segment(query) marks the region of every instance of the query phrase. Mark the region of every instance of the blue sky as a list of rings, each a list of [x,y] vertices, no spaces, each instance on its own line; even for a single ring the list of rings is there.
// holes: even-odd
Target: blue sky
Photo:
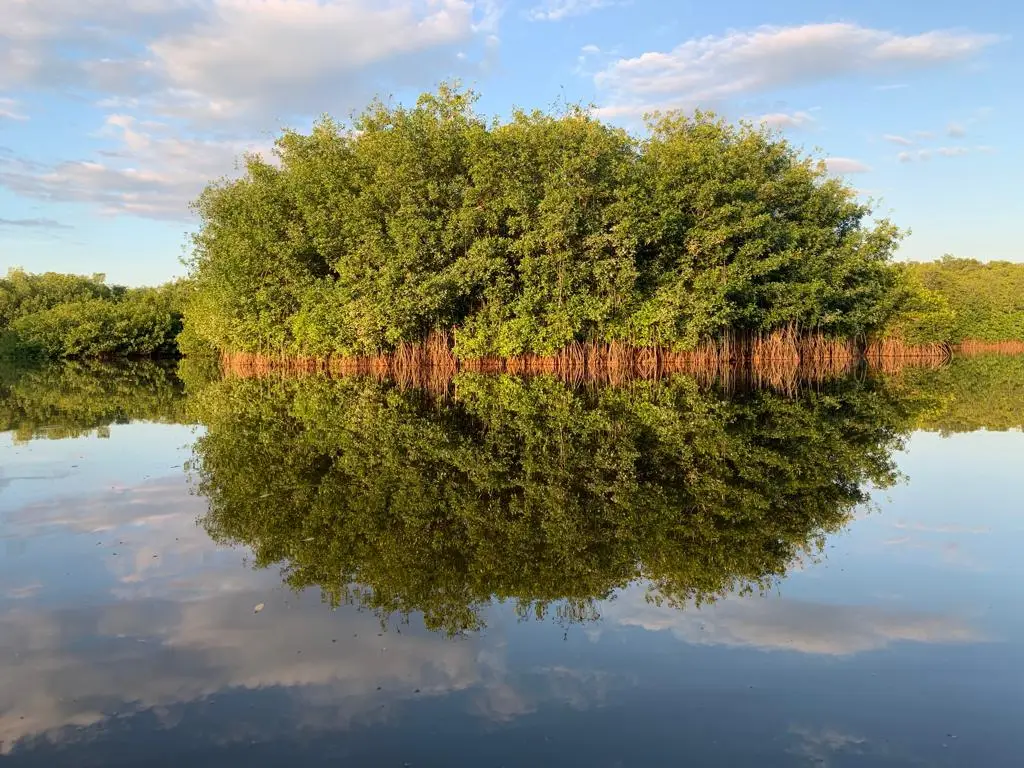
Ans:
[[[901,247],[900,258],[930,259],[947,252],[983,259],[1024,260],[1014,226],[1023,209],[1017,187],[1024,170],[1024,155],[1016,134],[1024,113],[1015,76],[1024,69],[1019,40],[1024,11],[1005,0],[906,2],[810,0],[698,3],[643,0],[0,0],[0,217],[0,273],[15,265],[34,271],[105,272],[111,280],[129,284],[156,283],[185,272],[180,262],[194,221],[187,205],[207,180],[233,173],[240,152],[267,149],[282,125],[304,128],[321,112],[344,117],[379,92],[404,101],[455,76],[480,90],[482,111],[506,115],[511,106],[544,107],[563,100],[592,103],[606,119],[637,129],[646,108],[711,108],[732,119],[765,120],[805,148],[818,152],[884,213],[912,232]]]

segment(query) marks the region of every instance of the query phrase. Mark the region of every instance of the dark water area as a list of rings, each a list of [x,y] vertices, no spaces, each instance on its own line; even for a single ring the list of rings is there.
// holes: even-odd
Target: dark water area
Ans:
[[[552,378],[459,374],[446,394],[405,389],[382,380],[316,377],[219,378],[201,364],[64,365],[0,371],[0,762],[14,766],[232,765],[477,766],[1017,766],[1024,751],[1024,472],[1024,358],[977,357],[889,376],[862,374],[785,392],[678,377],[619,386],[572,386]]]

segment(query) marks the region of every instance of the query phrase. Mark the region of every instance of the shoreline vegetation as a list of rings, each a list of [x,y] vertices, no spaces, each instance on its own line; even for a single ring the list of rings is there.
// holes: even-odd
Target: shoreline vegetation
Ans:
[[[308,379],[309,385],[366,381],[414,396],[418,392],[430,399],[458,399],[465,383],[487,378],[512,382],[533,378],[564,388],[565,392],[645,388],[689,380],[699,391],[713,391],[726,398],[735,392],[774,390],[774,394],[795,398],[820,390],[816,382],[797,381],[794,386],[783,386],[756,376],[752,369],[725,368],[711,375],[701,372],[670,372],[655,379],[629,378],[597,381],[564,377],[555,372],[534,376],[460,370],[453,379],[435,380],[446,388],[429,389],[424,379],[410,380],[381,369],[358,375],[306,368],[290,372],[279,369],[222,372],[217,358],[186,358],[173,363],[149,360],[126,361],[0,361],[0,431],[14,431],[16,440],[80,435],[136,420],[183,424],[197,423],[186,405],[209,387],[233,379],[252,379],[270,388]],[[820,380],[823,387],[873,379],[910,401],[927,401],[914,428],[946,434],[978,430],[1001,431],[1024,428],[1024,355],[955,355],[945,363],[920,362],[889,373],[873,366],[856,370],[855,375]]]
[[[376,101],[347,125],[324,117],[308,135],[288,130],[275,143],[275,162],[250,155],[240,178],[211,183],[194,205],[202,224],[194,240],[190,267],[195,289],[185,310],[184,345],[268,357],[376,357],[425,343],[432,333],[449,334],[453,356],[461,360],[560,355],[586,344],[695,351],[701,344],[798,328],[815,335],[840,339],[877,338],[906,310],[927,308],[890,259],[901,235],[891,221],[876,219],[850,188],[775,134],[746,124],[731,125],[707,113],[653,115],[642,138],[603,122],[574,105],[556,113],[514,111],[506,121],[479,116],[474,93],[444,85],[409,108]]]
[[[247,155],[241,177],[212,182],[193,205],[201,223],[192,243],[188,278],[155,288],[108,286],[101,276],[33,275],[14,269],[0,284],[0,355],[50,358],[211,356],[229,370],[438,371],[556,372],[601,378],[747,366],[774,376],[796,370],[836,374],[864,363],[880,367],[947,359],[951,353],[1024,353],[1024,265],[952,258],[926,263],[898,263],[892,257],[903,234],[817,160],[767,129],[726,123],[705,112],[653,114],[638,137],[571,105],[555,113],[514,111],[505,122],[475,113],[475,93],[447,84],[407,108],[375,101],[348,125],[324,117],[308,135],[286,130],[276,141],[273,159]]]
[[[553,375],[569,383],[595,382],[616,384],[632,380],[647,380],[685,373],[706,381],[747,380],[786,390],[799,382],[818,382],[850,375],[864,364],[883,373],[894,372],[907,366],[936,367],[948,363],[955,351],[947,344],[908,346],[891,340],[863,345],[816,335],[801,334],[795,329],[786,329],[763,335],[728,335],[717,342],[704,342],[691,350],[651,347],[635,347],[614,342],[608,344],[576,343],[552,355],[525,354],[507,357],[459,358],[454,354],[452,340],[444,333],[433,333],[421,344],[402,344],[393,354],[373,356],[337,356],[325,358],[279,356],[274,358],[248,353],[223,353],[220,357],[220,370],[227,375],[249,377],[276,374],[325,374],[337,376],[366,376],[391,379],[402,385],[443,391],[459,373],[511,374],[520,376]]]
[[[49,359],[117,359],[172,358],[177,356],[185,297],[192,284],[187,280],[179,280],[156,287],[131,288],[107,284],[103,274],[89,276],[54,273],[31,274],[19,269],[11,269],[0,283],[0,358]]]

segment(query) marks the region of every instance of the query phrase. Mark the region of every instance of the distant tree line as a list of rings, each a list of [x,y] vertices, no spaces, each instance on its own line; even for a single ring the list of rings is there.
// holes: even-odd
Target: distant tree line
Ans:
[[[911,289],[917,299],[909,303],[903,315],[895,320],[893,330],[911,340],[961,342],[968,340],[992,342],[1024,339],[1024,264],[1001,261],[984,262],[947,255],[937,261],[908,263],[905,268]]]
[[[171,356],[177,354],[177,338],[182,328],[182,311],[189,285],[187,281],[177,281],[160,287],[130,288],[108,285],[103,275],[82,276],[54,273],[32,274],[13,268],[0,283],[0,357],[76,358],[151,357]]]

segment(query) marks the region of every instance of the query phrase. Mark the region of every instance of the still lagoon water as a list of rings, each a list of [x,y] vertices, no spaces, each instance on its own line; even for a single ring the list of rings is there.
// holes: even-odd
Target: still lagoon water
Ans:
[[[319,378],[220,379],[203,370],[69,365],[0,372],[0,705],[0,764],[13,766],[346,765],[369,766],[1019,766],[1024,753],[1024,359],[975,358],[883,378],[868,373],[786,392],[678,378],[613,387],[572,386],[554,379],[463,375],[444,394],[403,390],[385,381]]]

